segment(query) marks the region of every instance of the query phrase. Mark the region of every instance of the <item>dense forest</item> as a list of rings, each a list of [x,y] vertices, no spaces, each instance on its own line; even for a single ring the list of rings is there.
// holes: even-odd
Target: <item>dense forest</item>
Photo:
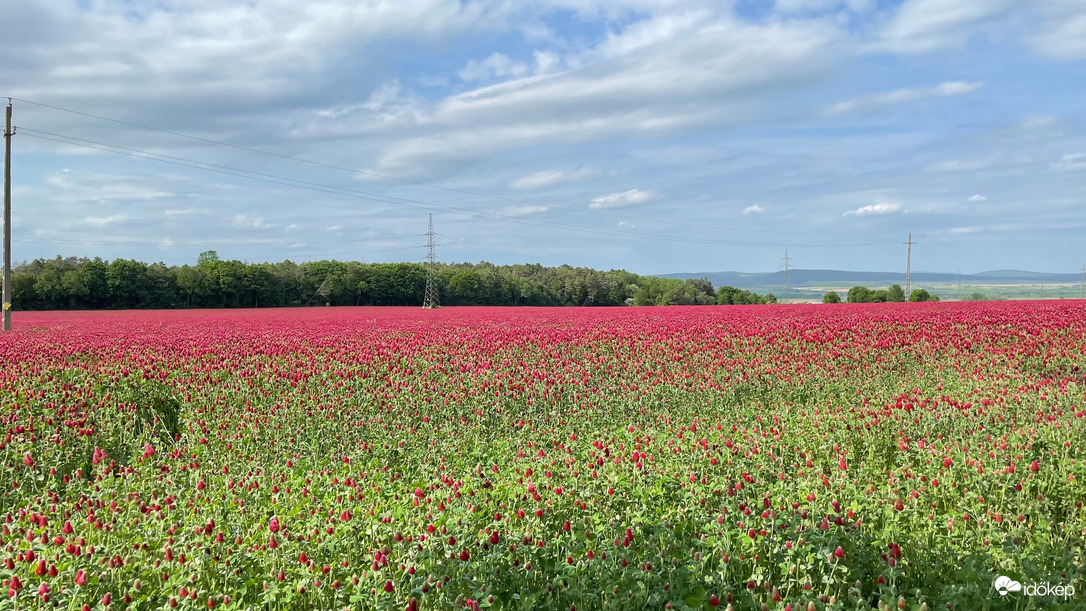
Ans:
[[[370,305],[421,306],[428,272],[424,263],[365,263],[336,261],[256,263],[220,259],[213,250],[201,254],[195,265],[172,266],[121,259],[110,261],[74,257],[36,260],[19,265],[13,271],[13,310],[84,309],[130,309],[277,307],[317,305]],[[437,265],[441,305],[582,306],[723,304],[730,305],[776,303],[775,297],[727,287],[717,290],[705,279],[677,280],[638,275],[622,270],[603,271],[571,266],[547,267],[537,264],[499,266],[485,262]]]

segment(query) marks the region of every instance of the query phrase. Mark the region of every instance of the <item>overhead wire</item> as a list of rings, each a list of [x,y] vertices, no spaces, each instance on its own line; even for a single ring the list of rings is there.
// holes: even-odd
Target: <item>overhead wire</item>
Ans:
[[[628,231],[617,231],[599,228],[590,228],[540,219],[527,219],[504,214],[470,209],[393,196],[389,196],[236,168],[103,143],[24,127],[22,133],[30,137],[80,147],[221,174],[287,186],[394,205],[401,205],[428,210],[436,208],[452,213],[472,217],[480,217],[526,225],[550,227],[612,237],[636,237],[659,241],[756,247],[799,247],[822,248],[863,247],[885,245],[880,242],[849,244],[775,244],[742,242],[685,236],[677,236]]]
[[[741,228],[699,223],[691,223],[648,218],[604,212],[598,210],[573,208],[551,204],[547,204],[485,193],[375,173],[283,154],[155,127],[20,98],[11,98],[20,102],[54,110],[60,111],[191,140],[310,165],[378,178],[385,180],[512,203],[531,206],[544,205],[551,209],[562,210],[575,213],[693,228],[741,232],[789,235],[809,235],[826,236],[826,232],[807,232]],[[864,234],[836,234],[843,236],[856,236]]]

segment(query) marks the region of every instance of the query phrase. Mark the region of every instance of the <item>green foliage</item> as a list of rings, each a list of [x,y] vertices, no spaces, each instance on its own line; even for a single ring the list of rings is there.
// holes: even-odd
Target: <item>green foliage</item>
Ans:
[[[909,297],[909,302],[918,302],[939,301],[938,296],[930,294],[924,289],[914,289]]]
[[[828,291],[823,295],[822,302],[825,303],[840,303],[841,299],[839,293],[836,291]]]
[[[167,444],[173,444],[181,434],[182,403],[167,384],[161,381],[132,376],[117,379],[106,388],[114,399],[120,404],[128,406],[133,410],[138,433],[153,437]]]
[[[872,301],[870,296],[871,292],[867,287],[859,286],[855,286],[848,291],[847,299],[848,303],[867,303]]]
[[[85,332],[70,333],[71,315],[58,316],[36,336],[12,335],[20,358],[9,364],[6,439],[0,449],[0,516],[6,516],[0,580],[19,574],[24,587],[0,601],[0,609],[103,608],[105,594],[126,609],[404,609],[413,597],[426,609],[503,609],[808,609],[1082,609],[1084,530],[1082,362],[1086,339],[1081,306],[1009,308],[996,304],[972,308],[786,309],[702,308],[645,313],[631,310],[550,312],[499,310],[424,317],[421,312],[381,312],[367,325],[352,311],[276,312],[229,316],[139,314],[85,316]],[[1078,598],[994,594],[995,576],[1075,586]]]
[[[853,287],[848,293],[848,303],[868,303],[901,302],[906,301],[904,291],[900,285],[895,284],[884,290],[875,290],[860,286]],[[938,297],[930,294],[925,289],[914,289],[907,301],[938,301]]]
[[[219,257],[216,251],[212,250],[208,250],[200,253],[197,260],[197,266],[205,266],[220,261]]]
[[[299,264],[289,261],[273,264],[223,260],[212,250],[200,254],[197,265],[172,266],[121,259],[106,263],[100,259],[60,258],[49,260],[39,259],[17,268],[13,280],[13,307],[19,310],[81,309],[132,309],[279,307],[316,305],[351,306],[417,306],[422,304],[427,274],[426,267],[418,263],[365,263],[324,260]],[[725,286],[718,292],[706,278],[681,280],[637,275],[623,270],[603,271],[573,266],[547,267],[537,264],[500,266],[484,262],[437,265],[439,297],[443,305],[570,306],[756,304],[775,303],[777,298]]]
[[[735,287],[727,286],[717,289],[717,303],[721,305],[755,305],[773,303],[777,302],[776,297],[771,293],[763,296],[748,290],[741,290]]]

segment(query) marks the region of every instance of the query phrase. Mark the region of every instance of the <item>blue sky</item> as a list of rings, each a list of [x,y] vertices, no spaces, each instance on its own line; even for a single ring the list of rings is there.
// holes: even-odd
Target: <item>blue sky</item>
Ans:
[[[372,261],[423,261],[427,213],[434,213],[441,261],[535,262],[626,269],[642,273],[777,270],[787,250],[795,267],[885,271],[904,268],[906,235],[913,233],[913,270],[973,272],[1005,268],[1073,272],[1086,261],[1086,4],[1079,0],[733,0],[401,0],[394,2],[263,0],[24,0],[7,10],[0,31],[6,46],[0,69],[0,95],[15,97],[13,254],[15,261],[62,254],[191,264],[203,249],[246,261],[341,259]]]

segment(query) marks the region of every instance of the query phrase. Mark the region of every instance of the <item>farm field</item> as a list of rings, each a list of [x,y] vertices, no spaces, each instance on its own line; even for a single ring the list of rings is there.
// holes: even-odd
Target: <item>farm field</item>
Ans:
[[[1086,301],[598,309],[464,308],[328,308],[281,310],[17,313],[15,332],[0,337],[0,609],[478,609],[901,609],[1003,609],[1084,608],[1086,383]],[[996,576],[1049,587],[1046,594],[996,593]]]

